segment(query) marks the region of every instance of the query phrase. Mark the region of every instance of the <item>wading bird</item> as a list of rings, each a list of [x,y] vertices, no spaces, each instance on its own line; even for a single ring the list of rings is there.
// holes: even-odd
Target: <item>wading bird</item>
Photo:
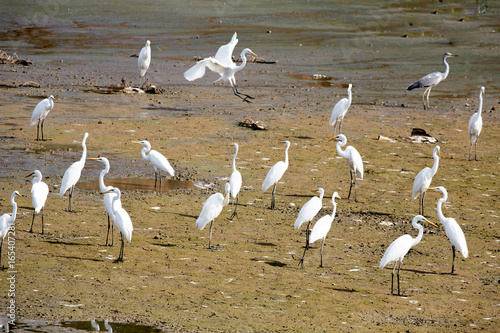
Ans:
[[[285,161],[280,161],[275,164],[268,172],[264,181],[262,185],[262,191],[264,192],[272,185],[274,185],[272,193],[271,207],[269,208],[274,209],[275,207],[275,197],[276,187],[278,182],[282,177],[287,169],[289,164],[288,154],[288,150],[290,146],[290,141],[280,141],[280,143],[284,143],[286,145],[285,154]]]
[[[10,215],[6,213],[1,216],[0,217],[0,237],[2,238],[0,246],[0,269],[4,269],[4,268],[1,264],[1,254],[4,241],[5,238],[14,222],[15,222],[17,214],[17,204],[15,201],[15,197],[17,196],[22,197],[22,196],[18,191],[14,191],[11,196],[11,197],[10,201],[13,207],[13,210],[12,215]]]
[[[351,93],[352,84],[349,84],[347,91],[348,95],[348,98],[343,98],[338,102],[337,102],[332,111],[331,116],[329,123],[329,124],[334,126],[334,133],[335,135],[335,130],[337,123],[339,123],[338,130],[339,135],[340,133],[342,124],[344,116],[345,116],[351,104],[352,100],[352,91]]]
[[[450,53],[446,52],[443,56],[443,63],[445,66],[445,73],[438,72],[434,72],[427,75],[423,77],[419,80],[408,86],[407,90],[411,90],[417,88],[425,87],[427,88],[424,92],[422,97],[424,109],[425,111],[429,106],[429,96],[431,91],[433,87],[440,83],[442,80],[446,79],[449,73],[449,66],[446,60],[449,57],[458,57],[458,55],[454,55]],[[427,93],[426,101],[427,99],[427,105],[425,99]]]
[[[471,158],[472,145],[475,144],[475,159],[477,162],[477,144],[478,138],[482,129],[482,116],[481,116],[483,101],[483,95],[485,91],[485,87],[481,87],[479,95],[479,104],[478,111],[471,116],[468,127],[468,132],[470,140],[470,148],[468,161],[469,160],[470,162]]]
[[[41,140],[44,141],[43,128],[45,119],[48,114],[54,106],[55,97],[51,94],[49,97],[39,102],[36,106],[33,112],[30,123],[31,126],[37,125],[37,141],[39,141],[39,133],[41,130]]]
[[[326,215],[320,218],[316,223],[310,233],[309,238],[309,244],[313,243],[319,239],[323,239],[321,247],[321,256],[320,267],[323,267],[323,249],[327,233],[329,232],[332,223],[335,217],[337,205],[335,198],[341,198],[335,191],[332,197],[333,210],[331,215]],[[300,262],[303,268],[303,263],[305,254],[308,248],[306,247],[302,258]]]
[[[229,202],[230,188],[230,184],[226,182],[225,187],[225,194],[223,195],[220,193],[216,193],[210,196],[206,201],[203,206],[200,214],[196,221],[196,226],[199,230],[203,230],[206,225],[211,222],[210,226],[209,237],[209,242],[208,249],[216,249],[211,245],[212,231],[214,221],[220,214],[224,206],[226,206]]]
[[[114,225],[111,220],[115,221],[115,217],[113,207],[113,199],[117,194],[114,192],[110,192],[105,194],[104,195],[104,202],[105,210],[107,214],[107,219],[108,225],[107,227],[106,246],[113,246],[114,242]],[[104,183],[104,176],[108,173],[110,169],[110,165],[109,160],[105,157],[100,157],[96,158],[88,158],[88,160],[93,160],[98,161],[104,164],[104,169],[100,172],[99,181],[99,187],[101,194],[111,189],[111,186],[106,186]],[[110,228],[111,226],[111,231],[112,239],[110,244],[108,244]],[[115,205],[121,205],[121,201],[115,201]]]
[[[139,142],[135,141],[132,143],[137,143],[142,145],[146,147],[141,149],[141,155],[144,160],[151,162],[155,169],[155,187],[156,189],[157,179],[158,177],[160,181],[160,188],[161,186],[161,171],[168,172],[170,176],[174,177],[174,170],[171,166],[166,157],[157,151],[155,150],[151,150],[151,145],[148,141],[144,140]],[[145,154],[149,152],[149,156]]]
[[[235,95],[246,102],[251,103],[249,99],[253,99],[253,97],[239,92],[236,85],[235,74],[240,71],[245,67],[247,60],[245,55],[249,53],[256,57],[258,56],[246,47],[240,54],[242,61],[241,65],[237,66],[232,59],[232,53],[238,41],[236,31],[228,44],[221,46],[214,57],[210,57],[199,61],[192,67],[184,73],[184,76],[189,82],[200,78],[204,76],[206,67],[213,71],[218,73],[221,77],[214,82],[221,80],[230,84]]]
[[[73,212],[72,207],[72,199],[75,186],[78,181],[80,177],[85,164],[87,149],[85,142],[89,134],[85,133],[82,143],[82,149],[83,147],[82,156],[79,161],[73,163],[65,172],[62,181],[60,189],[60,195],[63,196],[68,189],[70,190],[69,195],[69,206],[68,211]]]
[[[447,201],[448,195],[447,191],[444,187],[440,186],[438,187],[432,187],[427,189],[432,189],[438,191],[442,193],[443,197],[438,200],[437,207],[437,212],[441,223],[445,228],[446,234],[452,246],[452,252],[453,256],[451,272],[450,274],[454,274],[455,248],[462,254],[464,258],[468,258],[468,250],[466,240],[463,232],[461,228],[454,218],[449,218],[445,217],[442,211],[442,204]]]
[[[231,220],[237,216],[237,209],[239,198],[239,194],[242,184],[242,177],[240,172],[236,168],[236,158],[238,153],[239,147],[237,143],[234,143],[235,151],[233,158],[232,167],[233,165],[233,171],[230,177],[230,191],[232,199],[232,209],[233,211],[230,217]],[[236,197],[236,203],[234,206],[234,200]]]
[[[413,199],[419,197],[419,214],[424,215],[424,201],[425,193],[426,189],[430,186],[433,177],[436,173],[438,169],[439,163],[439,158],[438,154],[440,150],[440,146],[436,146],[433,151],[434,163],[432,168],[426,167],[419,172],[415,178],[413,185],[413,189],[412,196]]]
[[[126,210],[122,208],[121,201],[121,192],[118,188],[114,187],[107,187],[109,189],[102,194],[115,193],[112,204],[113,210],[115,217],[115,223],[120,231],[121,239],[121,246],[119,256],[114,262],[124,262],[124,239],[127,239],[128,242],[131,242],[132,237],[133,227],[131,219],[129,215]]]
[[[140,79],[145,76],[146,73],[149,67],[151,60],[151,51],[150,42],[148,39],[145,45],[141,50],[139,54],[138,61],[138,67],[140,75]]]
[[[33,231],[33,226],[35,218],[35,215],[41,212],[42,226],[42,234],[44,234],[44,208],[47,197],[49,193],[49,189],[46,183],[42,181],[42,175],[39,170],[35,170],[30,174],[25,177],[34,176],[32,180],[32,187],[31,191],[32,199],[32,204],[34,208],[33,217],[31,227],[29,232],[32,233]]]
[[[311,191],[320,195],[318,196],[313,196],[310,200],[306,202],[299,212],[298,216],[294,224],[294,228],[299,229],[303,223],[308,222],[306,230],[306,243],[305,248],[308,249],[309,247],[309,230],[310,224],[322,207],[322,201],[324,194],[324,188],[320,188],[316,190]]]
[[[418,244],[421,240],[423,235],[423,229],[422,225],[417,222],[424,221],[434,226],[437,226],[431,222],[421,215],[418,215],[413,218],[412,223],[413,227],[418,230],[418,234],[416,238],[412,238],[409,234],[402,235],[392,242],[385,252],[379,264],[379,268],[383,268],[389,263],[395,261],[394,267],[392,271],[391,286],[391,295],[394,295],[393,289],[394,275],[395,269],[399,260],[399,265],[397,275],[398,291],[397,295],[401,296],[400,289],[400,270],[402,262],[405,256],[411,248]]]
[[[347,146],[343,152],[341,149],[341,147],[345,146],[347,142],[347,138],[343,134],[339,134],[339,135],[335,137],[328,140],[329,141],[336,140],[336,147],[338,154],[342,157],[344,157],[349,167],[350,173],[350,186],[348,198],[350,198],[353,182],[355,189],[355,202],[357,202],[357,188],[356,183],[357,179],[363,180],[363,172],[364,174],[363,164],[361,156],[357,150],[352,146]]]

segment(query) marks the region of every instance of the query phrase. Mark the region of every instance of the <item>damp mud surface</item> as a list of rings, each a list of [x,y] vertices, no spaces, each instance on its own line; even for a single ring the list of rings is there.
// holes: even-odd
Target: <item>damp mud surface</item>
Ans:
[[[21,193],[15,227],[15,292],[17,331],[92,331],[90,320],[109,321],[116,332],[128,331],[209,332],[414,331],[418,332],[498,331],[500,306],[499,284],[500,208],[499,200],[500,152],[498,7],[492,2],[464,5],[426,1],[406,2],[362,2],[331,7],[328,3],[283,3],[275,9],[236,2],[196,2],[196,11],[174,0],[169,10],[159,5],[134,8],[132,2],[99,6],[96,17],[89,15],[90,8],[80,1],[43,11],[39,8],[26,11],[10,0],[12,15],[1,20],[0,49],[31,61],[33,65],[0,64],[0,211],[12,213],[9,197],[15,189]],[[390,296],[392,263],[382,270],[377,266],[389,244],[403,234],[417,235],[410,222],[418,212],[418,200],[411,197],[413,181],[419,171],[432,165],[434,144],[414,143],[409,138],[413,128],[423,128],[441,147],[439,168],[431,185],[447,187],[449,198],[443,207],[444,215],[457,219],[467,239],[469,258],[457,253],[455,274],[451,275],[452,249],[435,209],[441,194],[432,190],[425,195],[425,216],[439,227],[424,226],[423,240],[405,256],[400,274],[402,296]],[[88,132],[87,157],[107,156],[112,167],[105,179],[122,189],[122,206],[130,215],[134,229],[131,243],[125,243],[124,263],[114,263],[120,251],[120,237],[115,227],[113,246],[106,246],[107,219],[97,181],[103,163],[87,161],[73,197],[73,212],[68,211],[68,194],[58,196],[64,170],[81,157],[83,133]],[[236,77],[240,91],[256,97],[250,105],[235,97],[227,84],[212,83],[218,76],[208,70],[204,78],[188,83],[181,74],[194,64],[193,56],[210,56],[235,33],[239,33],[235,56],[246,46],[273,64],[248,64]],[[337,213],[324,245],[323,266],[319,268],[321,241],[314,242],[306,254],[303,269],[299,265],[305,243],[305,225],[295,230],[293,224],[301,208],[319,187],[324,188],[323,207],[313,222],[332,211],[331,195],[338,191]],[[333,105],[345,96],[347,84],[353,83],[353,103],[343,121],[342,132],[363,157],[365,177],[357,182],[357,202],[348,198],[350,179],[347,163],[336,152],[333,129],[328,123]],[[243,177],[236,218],[230,221],[231,203],[214,222],[212,238],[213,250],[208,249],[209,228],[199,231],[194,224],[207,197],[222,190],[231,175],[235,141],[240,145],[236,164]],[[153,59],[148,75],[149,82],[163,89],[161,94],[124,94],[119,87],[123,77],[135,87],[139,82],[135,57],[148,38],[152,41]],[[460,55],[450,60],[451,75],[431,91],[429,110],[423,111],[420,90],[406,91],[407,86],[427,73],[444,70],[441,60],[444,51]],[[50,189],[45,209],[45,234],[41,235],[41,217],[36,215],[33,233],[29,233],[32,217],[30,172],[39,169]],[[141,158],[139,140],[149,140],[153,148],[167,157],[177,173],[163,178],[161,190],[154,190],[154,167]],[[263,193],[260,186],[271,166],[285,158],[284,140],[290,140],[289,168],[277,186],[276,209],[270,210],[271,189]],[[470,116],[477,111],[480,86],[485,86],[482,132],[478,144],[478,161],[468,161],[469,139],[466,131]],[[37,128],[28,124],[37,101],[51,94],[57,98],[43,128],[47,141],[35,141]],[[9,270],[0,271],[0,292],[4,301],[0,314],[6,315]],[[264,123],[267,130],[255,131],[237,125],[246,118]],[[9,262],[4,248],[1,264]],[[22,84],[37,81],[40,88]]]

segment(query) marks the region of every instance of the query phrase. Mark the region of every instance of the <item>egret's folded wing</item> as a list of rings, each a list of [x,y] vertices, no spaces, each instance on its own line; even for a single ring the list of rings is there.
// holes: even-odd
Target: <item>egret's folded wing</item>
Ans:
[[[235,47],[238,42],[237,35],[236,31],[231,40],[228,44],[221,46],[218,50],[215,56],[215,58],[221,65],[225,67],[229,67],[233,65],[232,56]]]

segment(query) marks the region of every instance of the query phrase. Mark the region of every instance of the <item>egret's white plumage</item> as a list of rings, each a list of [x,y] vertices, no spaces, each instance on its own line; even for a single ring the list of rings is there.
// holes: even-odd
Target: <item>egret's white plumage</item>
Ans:
[[[337,205],[335,198],[341,198],[336,191],[332,196],[333,211],[331,215],[326,215],[320,218],[315,224],[310,233],[309,238],[309,244],[313,243],[319,239],[323,239],[321,247],[321,256],[320,267],[323,267],[323,249],[327,233],[329,232],[332,223],[335,217]],[[301,264],[303,265],[303,261],[307,247],[305,248],[303,256],[301,260]]]
[[[145,45],[141,50],[139,54],[138,61],[138,67],[140,75],[140,77],[143,77],[146,73],[149,67],[151,60],[151,51],[150,42],[148,39]]]
[[[341,147],[345,146],[347,142],[346,135],[340,134],[338,136],[329,139],[329,141],[336,140],[336,147],[338,154],[342,157],[344,157],[348,165],[350,172],[350,186],[348,198],[349,200],[351,192],[353,183],[355,188],[355,200],[357,203],[357,185],[356,183],[357,179],[363,180],[364,169],[362,160],[361,156],[357,150],[352,146],[347,146],[343,152]]]
[[[208,248],[212,249],[211,242],[212,231],[213,225],[214,220],[219,216],[222,211],[223,207],[229,203],[230,189],[230,184],[226,182],[225,187],[225,194],[223,195],[220,193],[216,193],[210,196],[203,205],[202,210],[199,216],[196,221],[196,226],[199,230],[203,230],[206,225],[211,222],[210,228],[209,243]]]
[[[141,150],[141,155],[143,159],[150,162],[154,166],[155,170],[155,186],[156,188],[157,178],[160,178],[160,185],[161,187],[161,171],[169,172],[169,175],[173,177],[175,173],[172,167],[165,156],[155,150],[151,150],[151,145],[148,141],[144,140],[139,142],[133,142],[138,143],[144,146]],[[148,156],[145,154],[149,152]]]
[[[42,175],[39,170],[35,170],[30,174],[25,177],[34,176],[32,180],[32,187],[31,191],[32,199],[32,203],[34,210],[32,222],[30,232],[33,232],[33,225],[36,214],[42,212],[42,234],[44,234],[44,207],[49,193],[49,189],[47,184],[42,181]]]
[[[352,84],[349,84],[347,91],[348,95],[348,97],[347,98],[343,98],[339,101],[337,102],[332,111],[331,116],[329,123],[332,126],[334,126],[334,134],[337,123],[339,123],[338,130],[340,134],[340,132],[343,120],[351,104],[352,100],[352,94],[351,90],[352,88]]]
[[[313,196],[310,200],[306,202],[299,212],[298,216],[294,224],[294,228],[300,228],[303,223],[308,222],[306,230],[306,244],[305,248],[308,249],[309,247],[309,236],[310,224],[314,217],[315,217],[322,207],[322,201],[324,194],[324,188],[319,188],[318,190],[312,191],[319,194],[319,196]]]
[[[432,88],[442,81],[442,80],[446,79],[449,73],[449,66],[446,60],[449,57],[458,57],[458,55],[454,55],[450,53],[446,52],[443,56],[443,63],[445,66],[445,72],[434,72],[427,75],[423,77],[409,86],[406,90],[411,90],[416,88],[427,87],[422,97],[424,108],[425,111],[429,106],[429,96]],[[427,93],[427,103],[426,105],[425,97]]]
[[[54,101],[55,99],[53,95],[50,95],[48,98],[44,99],[37,104],[32,114],[30,125],[32,126],[37,125],[37,142],[39,139],[39,133],[41,128],[42,141],[44,140],[43,129],[44,121],[48,114],[54,106]]]
[[[468,127],[468,132],[470,140],[470,145],[469,158],[467,159],[471,160],[471,153],[473,143],[475,146],[475,159],[477,162],[477,141],[482,129],[482,117],[483,95],[486,89],[483,87],[481,87],[479,95],[479,104],[478,111],[471,116]]]
[[[279,161],[270,169],[265,178],[262,185],[262,191],[264,192],[272,185],[274,185],[272,193],[271,209],[274,209],[275,205],[275,193],[277,184],[283,176],[289,165],[288,150],[290,146],[290,141],[279,141],[286,145],[285,154],[285,161]]]
[[[397,275],[398,281],[398,294],[396,295],[401,295],[400,290],[399,280],[400,272],[402,261],[409,250],[420,242],[423,236],[423,229],[422,225],[417,222],[424,221],[434,226],[437,226],[428,220],[422,215],[416,215],[412,220],[412,226],[418,230],[418,235],[414,238],[407,234],[403,235],[399,237],[391,243],[385,252],[379,264],[379,268],[383,268],[389,263],[394,261],[395,263],[392,273],[391,290],[391,294],[393,294],[393,285],[394,273],[396,266],[399,260],[399,266]]]
[[[245,67],[247,61],[246,54],[249,53],[257,57],[257,55],[247,48],[242,51],[240,56],[242,60],[241,65],[237,66],[232,59],[232,53],[238,41],[236,31],[228,44],[221,46],[214,57],[210,57],[199,61],[192,67],[184,73],[184,76],[189,82],[200,78],[204,76],[207,67],[221,76],[214,83],[222,80],[225,82],[229,82],[235,95],[243,99],[243,101],[250,103],[249,99],[254,99],[251,96],[240,93],[237,89],[236,79],[234,75]]]
[[[72,212],[72,199],[74,188],[80,177],[85,164],[87,149],[86,144],[86,140],[89,134],[85,133],[83,138],[82,145],[83,150],[81,159],[79,161],[75,162],[65,171],[61,184],[60,191],[60,195],[63,196],[68,189],[70,190],[69,197],[69,206],[68,210]]]
[[[241,174],[236,168],[236,158],[238,153],[239,147],[237,143],[232,144],[235,148],[235,153],[233,157],[233,163],[232,161],[233,171],[230,177],[230,192],[232,199],[232,206],[233,212],[230,218],[231,219],[233,219],[236,215],[237,217],[237,207],[239,199],[239,194],[242,184],[242,178]],[[236,199],[236,205],[234,205],[234,199]]]
[[[103,199],[106,213],[107,213],[108,225],[107,230],[106,245],[113,246],[114,240],[113,232],[114,228],[111,219],[114,223],[115,219],[113,204],[113,198],[117,196],[115,192],[109,192],[103,195]],[[105,157],[100,157],[96,158],[88,158],[88,160],[95,160],[100,162],[104,164],[104,169],[100,171],[99,180],[99,188],[101,193],[106,192],[111,189],[111,186],[106,186],[104,182],[104,176],[108,173],[110,169],[110,165],[109,160]],[[110,228],[111,227],[111,231],[112,239],[111,244],[108,244]],[[114,205],[118,205],[121,206],[121,201],[115,201]]]
[[[121,201],[121,191],[116,187],[110,187],[107,191],[102,194],[113,193],[117,194],[113,198],[112,206],[115,218],[115,223],[120,231],[121,235],[121,247],[119,256],[115,262],[123,262],[124,256],[124,237],[129,242],[131,242],[133,229],[133,225],[130,217],[126,210],[122,208]]]
[[[441,223],[445,227],[445,231],[448,238],[452,246],[452,251],[453,257],[451,273],[452,275],[454,272],[455,250],[456,248],[462,254],[464,258],[468,258],[468,249],[466,241],[465,236],[460,226],[454,218],[449,218],[445,217],[442,211],[442,204],[448,199],[448,194],[446,188],[440,186],[428,189],[433,189],[442,193],[443,197],[438,200],[437,207],[437,212]]]
[[[426,189],[431,185],[432,179],[436,173],[438,169],[439,163],[439,158],[438,154],[440,150],[440,146],[436,146],[433,151],[434,164],[432,168],[426,167],[419,172],[415,178],[413,185],[412,198],[414,199],[419,197],[419,214],[424,215],[424,208],[423,206],[425,194]]]
[[[22,197],[22,196],[18,191],[14,191],[11,196],[10,202],[13,207],[13,211],[12,214],[10,214],[6,213],[0,216],[0,237],[2,238],[0,246],[0,268],[2,268],[1,261],[1,254],[3,246],[4,240],[9,231],[10,227],[12,226],[16,219],[17,213],[17,204],[15,201],[16,196]]]

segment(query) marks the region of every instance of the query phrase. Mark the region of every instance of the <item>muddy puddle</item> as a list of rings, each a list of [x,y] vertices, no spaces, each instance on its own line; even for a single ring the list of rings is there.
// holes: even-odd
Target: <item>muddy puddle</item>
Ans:
[[[106,186],[118,187],[120,190],[131,191],[137,190],[142,191],[151,191],[162,192],[173,191],[181,189],[193,189],[200,188],[191,181],[187,181],[167,179],[163,179],[160,184],[160,180],[158,180],[155,188],[155,179],[140,179],[118,178],[106,178],[105,181]],[[99,180],[92,180],[94,181],[81,182],[77,183],[77,187],[87,190],[99,190]]]

